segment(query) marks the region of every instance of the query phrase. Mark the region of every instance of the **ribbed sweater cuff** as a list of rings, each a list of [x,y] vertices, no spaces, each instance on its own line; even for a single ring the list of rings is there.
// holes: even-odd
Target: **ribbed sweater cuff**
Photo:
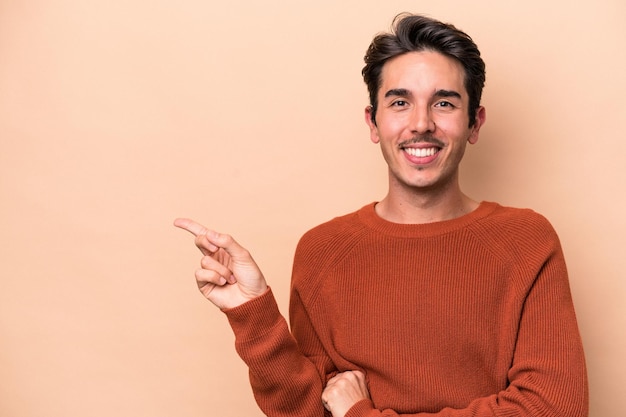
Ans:
[[[270,329],[283,319],[270,287],[267,291],[262,295],[236,307],[222,310],[225,314],[238,340],[242,342],[256,338],[261,334],[265,333],[264,329]]]
[[[374,409],[373,402],[369,399],[363,399],[352,406],[348,411],[344,417],[364,417],[369,416]]]

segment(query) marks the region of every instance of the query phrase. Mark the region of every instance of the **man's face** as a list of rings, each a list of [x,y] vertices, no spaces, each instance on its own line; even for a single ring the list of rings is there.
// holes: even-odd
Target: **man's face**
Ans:
[[[380,144],[383,155],[389,167],[390,177],[390,187],[400,187],[404,189],[439,189],[458,184],[458,167],[464,153],[467,142],[474,144],[478,139],[478,132],[485,119],[485,111],[482,107],[478,109],[475,125],[469,128],[468,106],[469,98],[464,85],[464,71],[460,63],[437,52],[422,51],[403,54],[388,61],[383,67],[381,84],[378,94],[378,106],[375,122],[371,120],[371,107],[366,108],[366,120],[370,128],[371,141]]]

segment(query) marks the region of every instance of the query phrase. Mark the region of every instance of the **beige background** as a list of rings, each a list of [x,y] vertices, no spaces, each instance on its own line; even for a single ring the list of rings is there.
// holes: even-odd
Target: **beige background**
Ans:
[[[422,12],[456,24],[474,36],[487,62],[488,74],[484,100],[489,118],[478,144],[470,148],[464,166],[464,187],[473,197],[537,209],[551,220],[561,237],[570,268],[572,289],[587,355],[593,417],[626,416],[623,394],[626,385],[625,226],[626,81],[626,6],[622,0],[570,1],[463,1],[433,2],[365,0],[298,2],[290,0],[256,1],[40,0],[0,2],[0,415],[10,417],[138,416],[142,417],[261,416],[252,399],[245,369],[233,351],[233,337],[222,315],[197,292],[192,274],[200,259],[189,236],[170,225],[176,216],[189,216],[235,236],[255,254],[286,313],[291,259],[297,239],[307,228],[384,196],[387,175],[378,149],[370,143],[362,115],[367,93],[360,77],[363,53],[373,34],[388,27],[393,16],[400,11]]]

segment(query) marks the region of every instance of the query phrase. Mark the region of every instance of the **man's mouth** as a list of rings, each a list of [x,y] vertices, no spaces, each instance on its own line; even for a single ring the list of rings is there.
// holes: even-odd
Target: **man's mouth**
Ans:
[[[422,158],[432,156],[436,154],[440,149],[439,147],[416,148],[409,147],[405,147],[403,150],[408,154],[414,157],[417,157]]]

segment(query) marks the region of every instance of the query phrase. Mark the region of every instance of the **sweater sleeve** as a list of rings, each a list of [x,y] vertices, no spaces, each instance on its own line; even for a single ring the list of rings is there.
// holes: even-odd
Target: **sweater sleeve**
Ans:
[[[249,368],[250,381],[257,404],[268,417],[290,417],[294,416],[313,417],[322,417],[325,411],[321,401],[323,382],[314,363],[304,355],[290,332],[285,319],[280,313],[270,288],[265,294],[238,307],[224,311],[235,334],[235,348]]]
[[[588,416],[588,383],[584,355],[574,310],[563,254],[555,232],[549,226],[540,245],[545,245],[544,257],[527,292],[519,325],[518,336],[513,359],[508,375],[509,385],[501,392],[471,401],[464,409],[445,408],[435,413],[419,413],[409,415],[417,417],[435,416],[442,417],[584,417]],[[377,410],[371,400],[362,400],[350,409],[346,417],[388,417],[400,415],[392,410]],[[419,383],[418,375],[415,383]]]

